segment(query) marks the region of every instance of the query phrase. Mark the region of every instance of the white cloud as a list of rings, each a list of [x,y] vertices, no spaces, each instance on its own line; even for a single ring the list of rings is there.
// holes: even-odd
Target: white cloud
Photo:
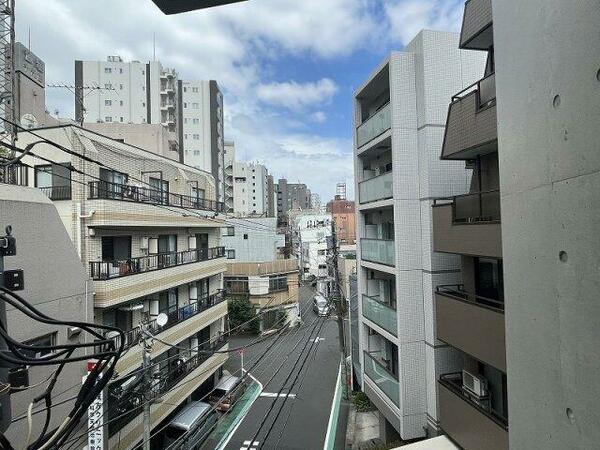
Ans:
[[[316,111],[310,115],[311,120],[317,123],[324,123],[327,119],[327,118],[326,114],[322,111]]]
[[[446,31],[459,31],[460,29],[464,4],[464,0],[397,0],[386,3],[385,8],[386,16],[390,26],[390,36],[404,45],[408,43],[417,33],[423,29],[430,29]]]
[[[328,78],[324,78],[316,82],[300,83],[293,81],[277,83],[259,84],[256,90],[257,97],[264,103],[287,108],[291,110],[299,111],[304,109],[309,106],[328,103],[337,91],[338,87],[334,81]]]

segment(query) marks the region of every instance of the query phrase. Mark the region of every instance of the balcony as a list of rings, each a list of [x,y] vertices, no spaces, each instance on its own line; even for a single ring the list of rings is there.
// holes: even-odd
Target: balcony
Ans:
[[[508,425],[506,419],[496,416],[467,395],[462,389],[461,374],[449,374],[440,376],[439,385],[439,418],[441,428],[457,443],[465,450],[508,450]]]
[[[49,199],[54,201],[63,200],[71,200],[71,185],[65,185],[63,186],[58,186],[38,187],[38,189],[44,193]]]
[[[378,111],[359,126],[358,126],[356,131],[357,137],[357,147],[359,148],[381,135],[391,128],[391,104],[389,102]]]
[[[459,286],[438,286],[435,293],[436,305],[437,338],[489,365],[490,365],[506,373],[505,322],[504,317],[503,302],[467,293]]]
[[[390,333],[395,336],[397,336],[397,314],[396,310],[381,302],[378,298],[380,296],[370,296],[363,294],[362,297],[362,315],[367,319],[371,321]]]
[[[164,401],[154,405],[152,412],[152,422],[158,425],[157,415],[163,415],[165,409],[173,410],[180,404],[207,378],[224,362],[224,358],[217,351],[225,350],[228,341],[226,336],[220,336],[212,342],[201,346],[196,353],[187,358],[183,355],[171,359],[169,364],[163,369],[154,374],[150,386],[145,385],[141,371],[112,383],[108,388],[109,436],[121,431],[123,439],[123,448],[128,448],[127,444],[128,440],[132,440],[132,444],[141,438],[141,429],[133,436],[127,436],[141,426],[140,417],[143,403],[151,398],[158,398],[163,397]],[[177,388],[186,384],[186,389]]]
[[[497,152],[497,120],[496,103],[495,74],[493,73],[454,96],[448,110],[447,122],[442,150],[442,159],[468,160],[480,155]]]
[[[221,290],[214,294],[203,296],[192,303],[188,304],[168,313],[168,321],[166,325],[161,327],[157,323],[156,319],[151,320],[148,324],[147,328],[150,333],[155,336],[161,337],[160,334],[205,311],[219,304],[225,300],[224,292]],[[124,333],[125,335],[124,348],[127,349],[139,343],[141,339],[142,335],[141,327],[136,327]],[[120,337],[114,338],[116,347],[120,346]]]
[[[220,212],[224,212],[224,206],[223,202],[162,191],[148,187],[143,187],[130,185],[118,184],[102,181],[93,181],[88,183],[89,189],[89,194],[88,199],[114,200],[176,207],[186,209],[190,209]]]
[[[500,215],[500,195],[498,190],[475,193],[441,199],[435,199],[433,207],[433,243],[434,251],[475,256],[487,256],[501,258],[502,254]]]
[[[365,351],[364,354],[364,374],[397,406],[399,406],[399,382],[396,376],[386,368],[383,362],[381,362],[375,357]]]
[[[0,183],[15,185],[20,186],[28,186],[28,167],[22,164],[11,164],[7,166],[0,166]]]
[[[390,266],[395,266],[395,240],[381,239],[362,238],[360,239],[361,251],[361,260]]]
[[[393,197],[393,179],[392,172],[388,172],[383,174],[359,183],[359,203],[362,204],[368,203],[380,200],[389,199]]]
[[[90,274],[93,280],[105,280],[116,278],[179,266],[219,258],[225,256],[225,247],[212,247],[214,248],[189,250],[185,251],[164,253],[115,261],[96,261],[90,262]]]
[[[460,48],[464,49],[481,50],[487,50],[493,46],[493,33],[492,0],[468,0],[465,4],[460,40]]]

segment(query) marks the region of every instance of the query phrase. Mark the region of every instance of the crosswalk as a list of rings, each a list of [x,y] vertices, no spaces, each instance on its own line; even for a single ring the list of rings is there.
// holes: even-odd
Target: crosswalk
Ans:
[[[257,450],[258,444],[259,446],[259,441],[252,441],[247,440],[246,442],[245,440],[242,447],[240,447],[240,450]]]

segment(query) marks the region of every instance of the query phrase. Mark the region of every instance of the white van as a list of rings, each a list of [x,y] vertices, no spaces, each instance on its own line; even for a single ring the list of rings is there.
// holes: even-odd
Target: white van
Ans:
[[[212,409],[210,404],[200,401],[192,401],[181,410],[171,421],[165,430],[163,445],[174,450],[186,450],[199,449],[202,444],[213,430],[214,426],[218,419],[218,413]],[[191,432],[183,440],[182,435]]]

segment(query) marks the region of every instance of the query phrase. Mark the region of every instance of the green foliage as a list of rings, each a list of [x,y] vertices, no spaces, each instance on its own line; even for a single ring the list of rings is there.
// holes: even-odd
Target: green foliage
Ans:
[[[367,395],[363,392],[359,391],[352,394],[352,401],[356,407],[358,412],[365,412],[370,411],[374,409],[374,407]]]
[[[228,300],[228,312],[231,329],[239,327],[242,323],[249,322],[240,328],[240,331],[247,331],[256,334],[258,334],[260,330],[260,320],[256,313],[255,309],[248,298],[240,297],[235,297]]]

